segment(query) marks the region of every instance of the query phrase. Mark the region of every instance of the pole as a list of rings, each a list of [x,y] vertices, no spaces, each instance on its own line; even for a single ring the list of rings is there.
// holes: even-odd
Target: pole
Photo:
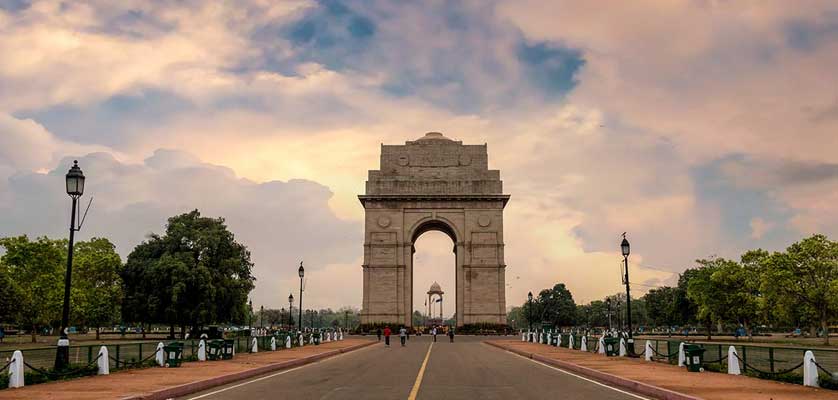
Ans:
[[[260,329],[263,328],[264,328],[263,322],[264,312],[264,306],[260,306]]]
[[[349,329],[348,324],[348,311],[345,310],[345,329],[347,330]]]
[[[528,332],[532,332],[532,300],[530,299],[528,299],[528,311],[527,315],[529,326],[529,328]]]
[[[302,307],[303,287],[303,277],[300,277],[300,289],[299,310],[299,319],[298,321],[299,329],[301,332],[303,327],[302,324]]]
[[[65,283],[60,336],[58,344],[55,362],[55,369],[60,370],[65,369],[69,363],[69,342],[67,333],[69,322],[70,292],[74,244],[75,222],[77,202],[77,197],[72,195],[71,218],[69,236],[67,264],[65,278]]]
[[[628,266],[628,255],[624,256],[625,270],[625,275],[626,293],[627,297],[626,300],[626,304],[627,310],[626,310],[628,330],[628,341],[627,345],[629,354],[634,354],[634,343],[632,331],[631,310],[631,305],[630,286]]]
[[[294,323],[293,322],[292,305],[292,301],[289,301],[289,329],[293,327]]]

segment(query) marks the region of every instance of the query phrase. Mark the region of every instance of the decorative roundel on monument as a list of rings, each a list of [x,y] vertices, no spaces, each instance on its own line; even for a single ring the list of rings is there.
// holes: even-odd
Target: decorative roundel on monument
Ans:
[[[381,228],[385,228],[389,226],[391,222],[390,218],[386,216],[382,216],[378,218],[377,223]]]
[[[470,165],[471,161],[471,156],[467,154],[461,154],[459,158],[459,161],[460,165],[466,166]]]
[[[404,155],[402,156],[400,156],[398,160],[398,164],[401,166],[406,166],[409,164],[409,160],[408,156]]]
[[[489,216],[483,215],[478,218],[478,222],[479,226],[484,227],[485,227],[489,226],[491,222],[491,218]]]

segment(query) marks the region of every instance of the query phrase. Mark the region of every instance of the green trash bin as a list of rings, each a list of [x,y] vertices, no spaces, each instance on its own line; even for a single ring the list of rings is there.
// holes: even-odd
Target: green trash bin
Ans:
[[[702,370],[703,355],[706,350],[698,345],[692,344],[684,344],[685,364],[689,372],[701,372]]]
[[[173,342],[164,346],[164,351],[166,358],[165,367],[179,367],[182,362],[183,349],[184,345],[182,342]]]
[[[605,349],[606,356],[611,357],[619,355],[619,342],[620,342],[618,338],[609,337],[604,339]]]
[[[215,339],[207,341],[207,359],[213,361],[221,359],[223,351],[224,345],[224,340]]]
[[[234,352],[235,341],[232,339],[223,339],[223,347],[221,355],[221,358],[225,360],[233,358]]]

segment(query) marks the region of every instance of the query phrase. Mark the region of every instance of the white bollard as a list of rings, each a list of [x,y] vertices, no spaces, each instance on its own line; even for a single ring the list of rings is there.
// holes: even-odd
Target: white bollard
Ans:
[[[314,338],[313,333],[310,333],[309,340],[309,344],[313,344],[314,342]]]
[[[624,357],[627,355],[627,351],[625,339],[624,338],[620,338],[619,349],[619,356]]]
[[[678,366],[680,367],[684,367],[685,365],[685,354],[684,347],[685,343],[683,342],[682,341],[679,345],[678,362]]]
[[[251,353],[257,353],[258,351],[258,341],[256,337],[253,337],[251,347]]]
[[[582,336],[580,348],[581,351],[586,352],[588,351],[587,346],[587,336]]]
[[[606,353],[605,349],[604,334],[602,337],[601,335],[598,341],[598,353],[600,354],[604,354]]]
[[[22,353],[20,350],[16,350],[13,354],[9,368],[9,379],[8,388],[18,388],[24,386],[24,361]]]
[[[205,361],[207,360],[206,353],[206,343],[204,339],[199,340],[198,350],[198,354],[197,355],[198,361]]]
[[[734,346],[730,346],[728,353],[728,374],[736,375],[740,375],[741,373],[739,361],[736,350]]]
[[[574,338],[572,334],[569,335],[568,347],[569,349],[573,349],[574,345]]]
[[[646,341],[645,350],[645,360],[648,361],[652,361],[653,349],[652,342],[649,340]]]
[[[165,364],[164,349],[164,344],[160,341],[157,346],[155,360],[159,366],[163,367]]]
[[[803,383],[804,386],[819,387],[818,380],[818,369],[815,363],[815,356],[811,350],[807,350],[804,355],[804,359],[803,372],[804,372]]]
[[[343,341],[344,339],[343,333],[341,330],[340,334],[340,338],[339,340]]]
[[[550,345],[552,344],[552,334],[548,332],[547,337],[547,344]]]
[[[101,346],[98,354],[97,365],[98,368],[97,375],[109,375],[109,363],[108,348],[105,346]]]
[[[522,340],[521,338],[522,342],[526,342],[527,340],[527,333],[523,332],[523,330],[521,330]]]
[[[285,347],[288,349],[292,348],[292,342],[291,337],[289,334],[286,339]]]
[[[271,346],[271,351],[276,351],[276,337],[272,336],[271,339],[270,348]]]
[[[298,337],[298,340],[299,346],[304,346],[304,336],[301,332]]]

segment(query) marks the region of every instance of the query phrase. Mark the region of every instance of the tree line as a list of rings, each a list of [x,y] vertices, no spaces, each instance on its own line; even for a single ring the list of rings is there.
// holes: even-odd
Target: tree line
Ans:
[[[669,331],[676,328],[702,327],[709,338],[714,327],[718,333],[725,332],[725,326],[742,327],[750,340],[755,327],[764,327],[774,331],[792,328],[808,328],[811,336],[822,335],[825,344],[829,343],[829,326],[838,320],[838,242],[831,241],[825,235],[815,235],[790,245],[786,250],[771,253],[762,249],[746,251],[737,261],[716,257],[696,260],[696,265],[680,274],[676,285],[653,288],[640,298],[632,298],[632,326],[636,329],[664,328]],[[508,313],[508,322],[516,328],[540,327],[544,324],[559,327],[626,327],[625,293],[620,293],[582,305],[576,305],[570,292],[562,282],[551,288],[540,291],[533,301],[514,308]]]
[[[254,286],[250,253],[244,245],[237,242],[222,218],[203,217],[198,210],[168,218],[164,235],[152,234],[132,250],[124,264],[109,239],[97,238],[76,243],[74,247],[70,326],[95,328],[98,339],[99,328],[117,323],[131,323],[146,327],[156,323],[168,326],[173,335],[175,327],[196,329],[214,323],[244,323],[250,314],[246,298]],[[0,238],[4,253],[0,259],[0,323],[31,331],[33,342],[37,332],[57,328],[60,324],[68,241],[43,237],[32,240],[25,236]]]

